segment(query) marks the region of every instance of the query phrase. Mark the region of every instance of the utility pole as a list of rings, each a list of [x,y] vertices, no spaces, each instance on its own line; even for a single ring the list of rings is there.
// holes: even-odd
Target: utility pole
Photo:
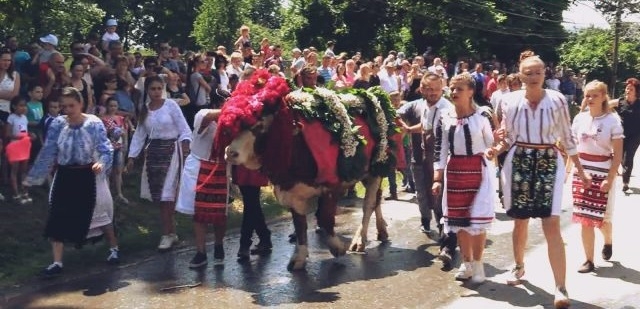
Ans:
[[[616,89],[617,79],[619,56],[618,57],[619,51],[619,40],[621,29],[621,19],[623,10],[622,9],[622,1],[618,0],[617,2],[615,15],[614,26],[614,37],[613,60],[612,72],[611,89],[611,93],[614,98],[616,95]]]

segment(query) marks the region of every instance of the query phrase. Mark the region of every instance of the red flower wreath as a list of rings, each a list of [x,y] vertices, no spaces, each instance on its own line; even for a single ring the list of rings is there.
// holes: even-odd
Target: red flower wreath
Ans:
[[[219,157],[223,156],[225,148],[239,135],[241,131],[248,129],[255,125],[264,113],[274,113],[285,107],[283,98],[291,91],[285,79],[281,77],[273,76],[265,69],[260,69],[255,72],[250,79],[239,83],[229,100],[225,102],[218,120],[218,127],[214,141],[214,146]]]

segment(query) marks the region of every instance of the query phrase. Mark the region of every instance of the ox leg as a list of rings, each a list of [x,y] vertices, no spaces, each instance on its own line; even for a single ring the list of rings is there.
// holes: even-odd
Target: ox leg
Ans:
[[[346,246],[335,233],[335,219],[339,194],[335,191],[331,191],[322,194],[318,202],[318,209],[317,213],[318,226],[324,230],[328,236],[327,241],[330,251],[334,257],[337,257],[346,254]]]
[[[297,214],[292,208],[291,212],[293,220],[297,242],[295,252],[291,258],[288,264],[287,268],[289,271],[298,270],[302,270],[305,268],[308,255],[307,222],[306,215]]]
[[[381,198],[381,193],[380,189],[381,179],[380,177],[367,177],[362,182],[366,189],[363,204],[363,215],[361,223],[354,236],[349,249],[356,252],[364,252],[367,242],[367,238],[369,222],[378,202]]]
[[[378,241],[387,242],[389,238],[389,235],[387,229],[387,224],[383,216],[381,209],[382,194],[382,190],[383,189],[379,188],[376,195],[375,209],[377,236]]]

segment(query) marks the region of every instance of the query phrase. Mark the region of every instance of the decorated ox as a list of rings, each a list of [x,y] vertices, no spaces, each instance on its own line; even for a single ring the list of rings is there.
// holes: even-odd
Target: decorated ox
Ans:
[[[370,217],[375,211],[378,240],[387,242],[388,234],[380,209],[381,197],[381,180],[395,164],[389,137],[397,132],[394,123],[395,113],[386,94],[379,89],[357,90],[341,94],[322,88],[291,91],[285,80],[279,77],[270,77],[265,71],[259,70],[250,81],[241,82],[231,98],[226,102],[219,119],[215,144],[217,149],[225,149],[226,160],[235,165],[243,165],[250,169],[261,169],[269,178],[273,185],[276,198],[284,206],[290,208],[297,238],[296,250],[288,265],[289,270],[304,269],[308,255],[306,215],[312,212],[312,199],[318,196],[317,223],[328,235],[327,243],[334,257],[346,254],[347,247],[336,235],[334,229],[337,204],[345,189],[359,181],[363,183],[366,189],[363,205],[362,221],[348,249],[354,251],[363,252],[367,243],[367,234]]]

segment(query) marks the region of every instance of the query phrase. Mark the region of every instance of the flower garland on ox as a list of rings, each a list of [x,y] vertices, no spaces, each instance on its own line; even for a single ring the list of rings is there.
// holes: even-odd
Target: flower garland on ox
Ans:
[[[302,90],[291,92],[289,85],[283,78],[271,77],[266,70],[258,70],[250,80],[241,82],[225,104],[218,122],[219,129],[216,134],[214,144],[216,156],[222,157],[227,146],[244,130],[252,128],[266,115],[275,115],[268,131],[264,137],[262,145],[279,145],[275,147],[262,147],[256,143],[256,153],[262,157],[263,168],[268,171],[277,173],[285,171],[291,166],[291,158],[294,130],[294,118],[301,117],[310,120],[317,120],[328,131],[339,146],[337,162],[338,175],[342,181],[350,181],[358,179],[366,171],[376,176],[384,176],[395,164],[395,157],[390,149],[396,146],[387,138],[398,131],[394,124],[395,112],[386,93],[380,89],[372,88],[367,91],[353,89],[339,94],[324,88]],[[354,124],[354,116],[363,118],[369,128],[374,148],[371,161],[367,160],[364,149],[367,142],[359,132],[360,127]]]

